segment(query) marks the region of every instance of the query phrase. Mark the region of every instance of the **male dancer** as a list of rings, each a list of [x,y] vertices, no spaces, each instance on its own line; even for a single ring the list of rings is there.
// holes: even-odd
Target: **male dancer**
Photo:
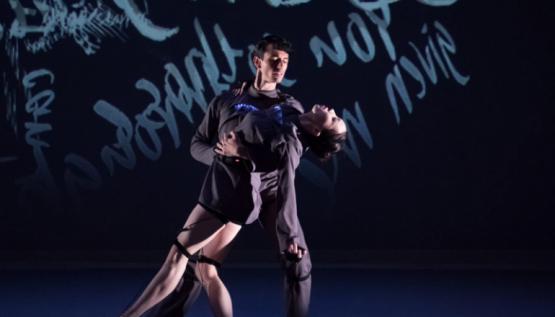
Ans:
[[[211,102],[206,113],[191,142],[191,155],[197,160],[210,166],[216,153],[225,155],[219,147],[213,144],[224,135],[218,135],[219,132],[224,134],[232,130],[239,122],[238,113],[252,107],[267,109],[277,104],[281,104],[286,116],[288,112],[304,113],[300,103],[291,96],[281,93],[276,87],[283,79],[288,66],[291,44],[280,36],[271,35],[263,38],[256,46],[253,59],[256,70],[254,81],[239,94],[225,93],[214,98]],[[276,200],[277,190],[277,171],[266,173],[251,173],[251,183],[253,188],[254,210],[247,223],[251,223],[258,218],[278,252],[285,272],[284,290],[285,292],[287,316],[307,316],[311,287],[311,262],[302,230],[297,218],[291,223],[278,223]],[[182,316],[199,295],[201,286],[192,269],[189,266],[176,290],[160,303],[147,312],[144,316]],[[220,266],[220,260],[201,255],[197,264],[197,268],[208,265]],[[223,259],[229,250],[230,244],[216,251],[219,258]],[[290,232],[296,232],[294,237]]]

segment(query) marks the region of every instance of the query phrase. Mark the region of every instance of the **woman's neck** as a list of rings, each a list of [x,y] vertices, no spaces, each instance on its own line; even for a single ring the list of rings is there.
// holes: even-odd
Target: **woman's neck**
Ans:
[[[298,128],[297,132],[297,136],[302,145],[304,150],[306,150],[309,146],[309,140],[313,137],[308,130],[308,126],[307,118],[306,114],[302,114],[298,116],[297,117],[294,123],[296,124]]]
[[[315,127],[311,117],[311,113],[309,112],[305,112],[307,113],[300,114],[298,118],[298,122],[299,126],[304,132],[313,136],[316,136],[314,135],[313,135]]]

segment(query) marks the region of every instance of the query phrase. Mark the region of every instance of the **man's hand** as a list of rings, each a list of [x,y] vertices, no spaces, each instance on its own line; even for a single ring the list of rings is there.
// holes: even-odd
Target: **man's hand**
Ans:
[[[286,257],[297,262],[300,261],[307,251],[304,249],[298,246],[296,242],[291,242],[288,247],[286,251]]]
[[[239,157],[244,159],[248,159],[245,152],[246,152],[240,141],[237,137],[233,131],[228,133],[225,137],[220,138],[220,139],[217,143],[214,151],[218,154],[224,156],[235,157]]]

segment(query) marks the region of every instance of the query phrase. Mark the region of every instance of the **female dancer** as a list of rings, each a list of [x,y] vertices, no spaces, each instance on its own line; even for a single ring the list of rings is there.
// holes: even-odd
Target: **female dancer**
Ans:
[[[289,237],[289,252],[301,258],[303,254],[298,248],[295,221],[297,221],[294,182],[295,170],[305,149],[309,148],[322,159],[327,159],[334,153],[341,149],[341,143],[346,139],[346,126],[333,110],[325,106],[315,105],[309,113],[287,116],[278,105],[266,111],[255,110],[245,107],[244,116],[237,128],[218,143],[216,152],[230,156],[218,155],[210,167],[203,185],[198,203],[192,211],[170,250],[163,265],[138,299],[121,316],[139,316],[166,296],[175,288],[184,271],[190,256],[201,249],[206,253],[211,253],[210,245],[222,246],[230,243],[247,219],[254,203],[250,176],[250,172],[262,172],[278,170],[278,224],[286,224],[277,230],[285,230]],[[217,316],[232,316],[231,298],[220,280],[217,286],[206,289],[212,309]]]

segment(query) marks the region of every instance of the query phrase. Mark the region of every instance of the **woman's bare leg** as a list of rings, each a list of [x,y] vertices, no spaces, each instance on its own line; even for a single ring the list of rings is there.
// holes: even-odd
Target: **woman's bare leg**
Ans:
[[[186,268],[188,259],[174,244],[170,249],[168,256],[159,271],[145,289],[141,295],[122,315],[126,317],[139,316],[167,296],[177,285]],[[200,249],[205,246],[226,226],[217,218],[200,205],[196,205],[187,220],[184,226],[184,230],[178,235],[177,240],[185,249],[190,254],[196,253]]]
[[[216,317],[232,317],[233,313],[231,297],[227,289],[218,274],[218,269],[216,265],[222,262],[231,248],[231,243],[241,228],[241,226],[233,223],[228,223],[223,229],[219,231],[217,235],[204,247],[200,251],[201,257],[196,267],[196,273],[208,296],[211,308]],[[215,261],[217,263],[208,263],[203,261],[203,257],[210,262]]]

